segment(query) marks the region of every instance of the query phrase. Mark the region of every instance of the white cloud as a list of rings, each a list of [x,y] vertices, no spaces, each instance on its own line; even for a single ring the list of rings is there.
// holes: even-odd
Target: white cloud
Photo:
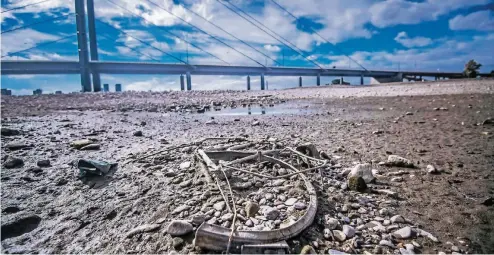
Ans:
[[[417,24],[426,21],[436,20],[440,16],[446,14],[451,11],[463,8],[489,3],[490,0],[450,0],[446,1],[442,0],[428,0],[421,2],[414,2],[403,0],[389,0],[387,1],[381,1],[373,5],[369,10],[371,14],[371,20],[372,24],[380,28],[401,24]]]
[[[424,37],[420,37],[422,36],[412,38],[408,37],[407,33],[403,31],[402,30],[394,39],[394,40],[406,47],[409,48],[419,47],[423,47],[432,44],[432,40],[430,38]]]
[[[461,15],[457,15],[457,16],[449,20],[449,28],[452,30],[467,30],[490,31],[494,31],[494,11],[487,10],[483,11],[480,11],[469,14],[465,16]]]
[[[34,46],[37,44],[47,41],[55,40],[60,38],[59,36],[44,33],[28,28],[26,29],[13,31],[13,32],[3,35],[1,39],[1,52],[2,56],[6,55],[13,52],[23,50]]]
[[[277,52],[281,51],[281,48],[275,45],[267,44],[263,46],[265,47],[264,48],[269,51],[273,52]]]

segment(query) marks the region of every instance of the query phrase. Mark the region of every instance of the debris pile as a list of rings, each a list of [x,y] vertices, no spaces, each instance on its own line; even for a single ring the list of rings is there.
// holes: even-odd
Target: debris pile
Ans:
[[[396,213],[398,194],[377,178],[383,177],[369,164],[357,164],[352,168],[343,168],[324,151],[320,151],[312,144],[296,144],[271,138],[255,141],[242,137],[212,137],[188,144],[147,152],[141,155],[134,155],[124,164],[137,163],[146,166],[156,165],[161,161],[170,161],[170,151],[179,151],[187,154],[190,161],[183,161],[177,165],[177,171],[164,173],[170,178],[170,183],[177,192],[177,198],[167,219],[161,221],[169,223],[164,232],[173,237],[172,245],[176,250],[190,252],[184,248],[218,251],[237,252],[256,244],[256,250],[271,247],[284,247],[289,240],[290,253],[303,251],[297,238],[302,235],[304,240],[310,239],[312,249],[303,248],[310,251],[324,252],[328,250],[352,253],[371,252],[375,253],[392,252],[412,254],[420,250],[420,246],[414,239],[421,236],[437,243],[437,238],[416,226],[409,220]],[[409,168],[413,163],[395,155],[387,161]],[[194,233],[194,242],[185,246],[182,237]],[[143,229],[155,229],[150,221],[150,225],[140,226],[128,233],[137,233]],[[318,208],[318,203],[322,204],[323,208]]]

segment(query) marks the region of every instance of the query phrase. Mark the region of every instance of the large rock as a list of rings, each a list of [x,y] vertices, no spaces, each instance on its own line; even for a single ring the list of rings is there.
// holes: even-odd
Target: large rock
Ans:
[[[333,235],[336,241],[342,242],[346,240],[346,236],[342,231],[338,230],[333,230]]]
[[[225,201],[220,201],[216,203],[213,206],[214,209],[218,211],[223,211],[225,209],[226,205]]]
[[[325,224],[326,224],[328,229],[331,230],[333,230],[337,228],[339,224],[339,221],[335,218],[331,217],[328,215],[326,215],[325,218]]]
[[[185,235],[193,231],[193,226],[189,222],[182,220],[173,220],[168,226],[167,230],[166,232],[172,236],[180,236]]]
[[[345,234],[347,238],[352,238],[355,234],[355,229],[352,227],[348,225],[344,225],[342,230],[344,234]]]
[[[366,183],[370,183],[374,181],[375,179],[374,174],[373,176],[371,165],[367,163],[365,164],[357,164],[351,171],[348,176],[349,178],[354,176],[358,177],[362,177]]]
[[[91,140],[87,139],[83,139],[81,140],[77,140],[70,143],[71,147],[73,147],[77,149],[81,149],[81,148],[91,144],[94,143]]]
[[[403,167],[413,168],[414,166],[413,162],[405,158],[395,155],[389,155],[386,163],[388,166],[392,166]]]
[[[290,198],[286,200],[285,203],[286,206],[291,206],[295,204],[298,200],[297,198]]]
[[[254,202],[248,201],[246,204],[245,209],[247,217],[254,217],[257,212],[258,212],[260,208],[259,204],[258,204]]]

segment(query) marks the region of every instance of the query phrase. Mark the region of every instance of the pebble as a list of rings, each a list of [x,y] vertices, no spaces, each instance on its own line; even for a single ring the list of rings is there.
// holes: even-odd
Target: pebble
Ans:
[[[187,162],[189,161],[185,162],[182,162],[179,166],[181,170],[185,170],[190,168],[191,164],[191,162]]]
[[[388,156],[387,165],[391,166],[404,167],[406,167],[413,168],[414,166],[413,162],[405,158],[395,155],[390,155]]]
[[[412,229],[411,228],[407,226],[407,227],[402,228],[392,233],[394,234],[392,234],[395,238],[400,239],[407,239],[413,237],[414,233]]]
[[[326,218],[325,221],[326,224],[328,229],[333,230],[337,228],[339,224],[339,221],[337,219],[330,217],[324,217]],[[328,216],[327,214],[326,216]]]
[[[395,246],[391,241],[387,240],[381,240],[379,243],[380,246],[385,246],[393,248],[395,248]]]
[[[275,196],[271,193],[266,193],[265,196],[266,200],[272,200],[274,197]]]
[[[260,208],[259,204],[258,204],[254,202],[248,201],[246,204],[245,208],[246,216],[249,217],[254,217],[257,212],[258,212]]]
[[[352,238],[355,234],[355,229],[352,227],[348,225],[343,225],[343,226],[342,230],[344,234],[345,234],[347,238]]]
[[[184,243],[184,240],[182,238],[178,237],[174,237],[172,240],[172,244],[175,249],[178,249],[182,247]]]
[[[348,175],[348,178],[355,177],[362,177],[363,180],[364,178],[365,183],[371,183],[375,178],[372,172],[372,169],[370,164],[366,163],[367,164],[358,164],[355,166],[354,167]]]
[[[233,215],[232,213],[228,213],[224,215],[221,217],[222,222],[223,221],[231,221],[233,219]]]
[[[406,223],[405,219],[400,215],[396,215],[390,218],[391,222],[391,223],[395,224],[396,223]]]
[[[206,218],[206,216],[202,214],[199,214],[192,216],[191,222],[192,220],[193,225],[199,226],[200,225],[204,222],[205,222]]]
[[[143,132],[139,130],[137,132],[136,130],[133,134],[133,136],[140,137],[144,136],[143,135]]]
[[[427,173],[434,174],[438,173],[437,169],[432,165],[427,165],[426,169]]]
[[[285,201],[285,205],[287,206],[291,206],[295,204],[296,203],[298,199],[292,197],[290,198]]]
[[[182,206],[178,206],[173,212],[172,210],[172,214],[177,214],[190,209],[190,206],[186,205],[180,205]]]
[[[225,201],[220,201],[216,203],[213,206],[214,209],[218,211],[223,211],[225,209],[226,205]]]
[[[245,222],[245,226],[250,227],[254,226],[254,224],[250,219]]]
[[[273,220],[277,219],[280,214],[280,211],[274,208],[267,208],[264,213],[264,216],[269,220]]]
[[[403,181],[403,177],[394,177],[389,181],[394,182],[402,182]]]
[[[128,232],[127,231],[126,237],[131,237],[134,235],[141,233],[153,231],[160,228],[161,225],[159,224],[146,224],[137,227]]]
[[[100,144],[94,143],[87,145],[79,149],[82,150],[99,150],[100,148]]]
[[[336,240],[342,242],[346,240],[346,236],[345,233],[339,230],[333,230],[333,235],[335,239]]]
[[[293,207],[298,210],[302,210],[306,209],[306,204],[302,202],[298,202],[294,204]]]
[[[167,230],[166,232],[172,236],[180,236],[185,235],[193,231],[193,226],[189,222],[182,220],[173,220],[168,226]]]
[[[40,160],[37,162],[37,166],[40,167],[49,167],[51,165],[49,160],[45,159],[46,160]]]

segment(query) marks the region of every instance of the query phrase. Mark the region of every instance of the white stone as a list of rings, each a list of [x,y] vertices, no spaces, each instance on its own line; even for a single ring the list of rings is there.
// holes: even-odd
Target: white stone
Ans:
[[[184,170],[190,168],[191,164],[191,162],[187,162],[189,161],[181,163],[179,167],[180,167],[181,170]]]
[[[396,215],[394,216],[390,218],[392,219],[390,219],[393,224],[398,223],[406,223],[405,219],[400,215]]]
[[[339,224],[339,221],[337,219],[330,217],[328,216],[330,215],[326,215],[325,218],[325,222],[329,230],[333,230],[337,228]]]
[[[245,226],[250,227],[254,226],[254,224],[250,219],[245,222]]]
[[[362,177],[366,183],[371,183],[375,178],[372,172],[371,165],[367,163],[365,164],[357,164],[351,171],[348,176],[348,178],[356,176],[358,177]]]
[[[297,198],[290,198],[286,200],[285,203],[286,206],[291,206],[295,204],[298,200]]]
[[[342,231],[338,230],[333,230],[333,235],[335,239],[336,240],[342,242],[346,240],[346,236]]]
[[[346,236],[348,238],[352,238],[355,234],[355,229],[352,227],[348,225],[343,225],[343,229],[342,227],[343,232]]]
[[[438,172],[436,168],[432,165],[427,165],[426,170],[428,173],[433,174],[437,173]]]
[[[223,211],[225,209],[226,205],[227,204],[223,201],[222,201],[215,203],[213,206],[214,209],[218,211]]]
[[[293,207],[298,210],[303,210],[307,207],[305,203],[301,202],[298,202],[294,204]]]
[[[233,215],[232,213],[228,213],[224,215],[221,217],[222,222],[223,221],[231,221],[233,219]]]
[[[407,227],[402,228],[392,233],[395,238],[402,239],[407,239],[412,237],[414,233],[412,229],[411,228],[407,226]]]

